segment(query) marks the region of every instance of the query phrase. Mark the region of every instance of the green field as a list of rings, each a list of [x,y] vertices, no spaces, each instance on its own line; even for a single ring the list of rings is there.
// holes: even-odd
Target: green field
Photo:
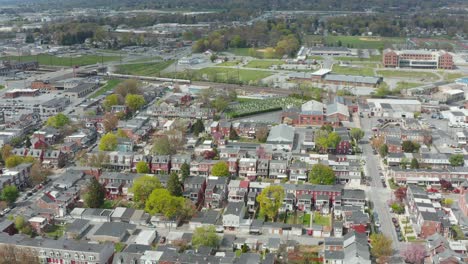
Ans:
[[[370,58],[364,58],[352,57],[340,56],[334,57],[334,60],[341,61],[359,61],[363,62],[376,61],[381,61],[382,57],[381,55],[371,55]]]
[[[438,79],[438,77],[436,74],[429,72],[408,71],[388,70],[379,70],[378,69],[377,74],[388,78],[403,78],[420,79],[429,80],[433,81]]]
[[[284,64],[284,61],[280,60],[253,60],[249,62],[245,67],[250,68],[257,68],[268,69],[272,66],[275,65],[279,65]]]
[[[55,239],[59,238],[63,236],[65,231],[65,226],[59,225],[54,225],[47,231],[49,232],[45,232],[45,235],[50,238]]]
[[[92,98],[94,98],[99,96],[107,92],[108,91],[113,90],[116,86],[122,82],[122,80],[116,79],[110,79],[112,80],[108,80],[107,83],[98,90],[93,94],[89,97]]]
[[[403,90],[412,88],[417,87],[423,85],[419,83],[404,82],[404,81],[402,82],[398,82],[397,85],[396,89],[400,91]]]
[[[140,63],[151,62],[157,60],[162,60],[162,58],[158,56],[153,56],[155,57],[143,58],[139,58],[132,60],[128,61],[131,63]]]
[[[370,76],[374,76],[374,72],[372,68],[366,67],[349,67],[337,65],[334,65],[332,71],[334,73],[338,74],[353,75]]]
[[[449,81],[453,81],[460,78],[464,77],[465,75],[461,73],[456,73],[444,72],[440,72],[443,76],[444,80]]]
[[[143,63],[127,64],[121,65],[117,67],[117,73],[122,74],[138,75],[145,76],[160,76],[161,71],[165,69],[173,63],[174,61],[170,60],[170,61],[159,62],[149,63]]]
[[[235,60],[237,61],[227,61],[216,65],[219,66],[236,66],[241,62],[239,61]]]
[[[369,49],[384,49],[385,44],[389,44],[404,43],[406,39],[402,38],[396,38],[374,37],[350,36],[327,36],[325,39],[325,44],[333,46],[339,46],[341,41],[341,46],[346,47],[352,48]]]
[[[249,53],[249,49],[251,48],[233,48],[226,51],[229,52],[237,56],[250,56]]]
[[[106,56],[90,55],[86,55],[74,57],[67,56],[61,57],[51,55],[41,54],[42,55],[18,56],[14,56],[0,57],[0,60],[13,60],[26,62],[27,61],[38,61],[40,65],[57,66],[81,66],[90,65],[103,62],[114,61],[121,58],[118,56]]]

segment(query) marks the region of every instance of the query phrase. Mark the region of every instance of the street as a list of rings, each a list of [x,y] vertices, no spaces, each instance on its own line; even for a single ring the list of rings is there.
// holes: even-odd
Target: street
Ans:
[[[373,154],[373,150],[369,141],[367,140],[372,134],[371,128],[372,126],[369,118],[361,118],[361,127],[365,132],[364,140],[362,145],[363,153],[366,159],[366,176],[370,176],[372,179],[370,187],[367,194],[370,200],[373,204],[373,209],[379,216],[381,226],[380,229],[382,233],[393,240],[392,244],[395,250],[395,255],[399,255],[398,253],[402,247],[402,243],[398,241],[398,237],[392,222],[392,219],[387,202],[391,197],[391,189],[383,187],[379,174],[380,161],[377,156]]]

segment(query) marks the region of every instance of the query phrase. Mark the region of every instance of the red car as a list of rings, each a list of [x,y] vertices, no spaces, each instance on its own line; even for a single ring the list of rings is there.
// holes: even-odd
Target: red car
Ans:
[[[427,192],[436,193],[438,193],[440,191],[434,188],[429,188],[428,190],[427,188]]]
[[[455,189],[454,188],[453,193],[458,194],[460,193],[460,190],[459,189]]]

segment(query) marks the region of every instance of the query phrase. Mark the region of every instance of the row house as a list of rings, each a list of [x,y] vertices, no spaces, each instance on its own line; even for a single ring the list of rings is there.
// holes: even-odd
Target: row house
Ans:
[[[39,138],[34,137],[30,139],[31,144],[31,148],[36,149],[45,149],[49,148],[50,145],[45,141]]]
[[[399,184],[413,184],[436,185],[440,185],[440,179],[444,179],[451,182],[453,185],[457,186],[464,182],[468,177],[468,168],[464,167],[452,167],[445,169],[404,169],[397,167],[392,167],[388,172],[388,176],[394,179],[395,182]]]
[[[288,161],[284,160],[271,160],[269,166],[269,178],[272,179],[284,179],[288,178]]]
[[[147,110],[147,114],[150,116],[168,118],[185,118],[194,120],[195,119],[199,119],[206,120],[213,119],[215,113],[214,109],[208,108],[202,108],[194,106],[186,107],[174,107],[161,105],[159,106],[155,106],[151,107]]]
[[[257,172],[257,160],[254,158],[243,158],[239,160],[239,171],[238,173],[240,177],[249,178],[255,177]]]
[[[220,160],[218,160],[217,160],[197,159],[199,160],[193,160],[190,165],[190,175],[199,176],[203,176],[208,177],[211,173],[212,167]]]
[[[64,138],[64,142],[66,143],[73,142],[77,143],[79,147],[85,146],[83,147],[91,146],[95,141],[97,137],[97,131],[93,128],[87,128],[89,129],[84,129],[75,133]]]
[[[308,177],[308,173],[311,167],[308,163],[298,160],[291,163],[289,170],[289,179],[296,182],[299,181],[307,181]]]
[[[238,175],[238,171],[239,169],[238,165],[238,160],[235,158],[228,158],[227,161],[230,175],[233,176],[234,176]]]
[[[442,169],[446,168],[451,167],[449,160],[450,156],[449,154],[441,153],[424,153],[422,154],[419,162],[420,166],[426,167],[430,167],[434,169]]]
[[[32,163],[22,163],[13,168],[4,169],[0,177],[0,181],[1,185],[0,188],[3,188],[8,185],[13,185],[17,187],[18,188],[22,188],[29,185],[30,183],[30,177],[32,165]]]
[[[54,216],[64,217],[68,212],[75,204],[79,199],[80,189],[76,187],[73,187],[66,190],[60,191],[51,191],[44,193],[42,197],[36,201],[36,206],[41,209],[48,210],[52,211]]]
[[[312,195],[310,194],[302,194],[297,196],[297,209],[300,211],[306,212],[307,213],[312,211]]]
[[[250,181],[231,180],[229,183],[228,188],[228,201],[231,202],[245,201],[248,193]]]
[[[206,185],[204,197],[205,207],[210,208],[222,208],[226,200],[228,191],[227,184],[228,178],[226,177],[222,177],[212,178],[210,177],[207,181],[207,185]]]
[[[185,179],[184,184],[184,189],[183,196],[198,205],[203,203],[204,198],[204,194],[207,186],[207,182],[205,177],[192,176]]]
[[[269,160],[267,159],[260,159],[258,160],[257,171],[257,177],[262,178],[268,178],[269,170],[270,166],[269,165]],[[255,178],[251,179],[253,180],[257,179]]]
[[[388,153],[401,153],[403,152],[402,143],[401,139],[400,139],[396,137],[386,137],[385,140],[385,144],[387,145],[388,149]]]
[[[347,154],[351,154],[352,150],[351,139],[349,135],[348,130],[345,128],[337,128],[336,127],[335,132],[337,132],[341,139],[336,148],[336,154],[346,155]]]
[[[170,163],[171,167],[170,170],[171,172],[180,173],[181,169],[181,168],[184,163],[188,165],[191,163],[191,156],[189,155],[179,154],[177,155],[173,155],[172,154]]]
[[[169,174],[171,166],[171,157],[168,155],[153,155],[151,158],[150,171],[154,174]]]
[[[61,134],[59,130],[52,127],[46,127],[42,129],[34,132],[32,136],[32,138],[36,138],[46,142],[50,145],[56,144],[60,138],[61,136]]]
[[[133,153],[126,153],[114,151],[112,152],[107,152],[108,158],[108,162],[106,162],[106,166],[112,169],[121,170],[129,170],[132,168],[133,162]]]
[[[141,176],[140,174],[131,173],[109,172],[104,172],[99,178],[99,182],[103,185],[106,190],[106,197],[110,199],[114,199],[120,197],[127,197],[129,193],[128,190],[132,186],[135,179]]]
[[[67,161],[67,156],[65,153],[60,150],[46,150],[43,155],[42,164],[44,166],[50,167],[61,168],[65,166]]]

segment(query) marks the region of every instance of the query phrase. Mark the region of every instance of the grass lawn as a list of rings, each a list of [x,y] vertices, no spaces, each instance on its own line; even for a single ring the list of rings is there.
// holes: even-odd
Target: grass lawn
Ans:
[[[279,65],[284,64],[284,61],[280,60],[253,60],[249,62],[245,67],[250,68],[259,68],[268,69],[272,66],[275,65]]]
[[[317,213],[314,214],[313,223],[315,224],[323,226],[330,226],[330,216],[323,216]]]
[[[234,61],[227,61],[216,65],[219,66],[235,66],[239,64],[241,62],[236,60]]]
[[[65,231],[65,226],[59,225],[55,225],[51,227],[48,232],[45,233],[45,234],[47,237],[55,239],[55,238],[59,238],[63,236]]]
[[[153,56],[155,57],[144,58],[140,58],[128,61],[131,63],[140,63],[149,62],[157,60],[162,60],[162,58],[158,56]]]
[[[453,81],[460,78],[464,77],[466,75],[459,73],[442,72],[440,72],[443,76],[444,80],[449,81]]]
[[[414,83],[402,81],[403,82],[398,82],[397,85],[396,89],[401,90],[403,90],[412,88],[417,87],[423,85],[419,83]]]
[[[5,86],[4,85],[0,85],[0,90],[5,88]]]
[[[120,243],[116,243],[114,249],[115,247],[115,252],[120,252],[125,248],[126,244],[119,242]]]
[[[377,74],[388,78],[405,78],[418,79],[433,80],[437,80],[438,78],[439,77],[435,74],[430,72],[407,71],[389,70],[379,70],[378,69]]]
[[[121,65],[117,67],[117,73],[124,74],[138,75],[145,76],[159,76],[161,71],[165,69],[169,66],[174,62],[173,60],[169,60],[169,61],[160,62],[148,63],[143,63],[127,64]]]
[[[332,36],[328,35],[330,36],[325,37],[325,43],[328,45],[339,45],[339,42],[341,42],[341,46],[346,47],[354,48],[369,49],[383,49],[385,43],[404,43],[406,38],[397,38],[377,37],[367,36],[369,37],[359,36]]]
[[[372,68],[366,67],[349,67],[337,65],[333,66],[332,72],[337,74],[354,75],[370,76],[374,76],[374,73]]]
[[[229,52],[237,56],[250,56],[249,53],[249,49],[251,48],[232,48],[226,51]]]
[[[89,97],[93,98],[97,97],[107,92],[108,91],[113,90],[116,86],[122,82],[122,80],[116,79],[110,79],[112,80],[108,80],[107,83],[98,90],[93,94]]]
[[[322,56],[314,55],[312,56],[307,56],[308,59],[323,60],[323,57]]]
[[[1,57],[0,60],[11,60],[24,61],[22,62],[29,61],[38,61],[40,65],[59,66],[79,66],[90,65],[98,63],[101,63],[101,60],[105,62],[118,60],[121,57],[117,56],[108,56],[90,55],[86,55],[74,57],[64,56],[65,57],[52,56],[54,55],[40,54],[42,55],[19,56],[15,56]]]
[[[311,216],[310,214],[305,214],[299,217],[299,218],[303,225],[308,226],[306,227],[310,226]]]

